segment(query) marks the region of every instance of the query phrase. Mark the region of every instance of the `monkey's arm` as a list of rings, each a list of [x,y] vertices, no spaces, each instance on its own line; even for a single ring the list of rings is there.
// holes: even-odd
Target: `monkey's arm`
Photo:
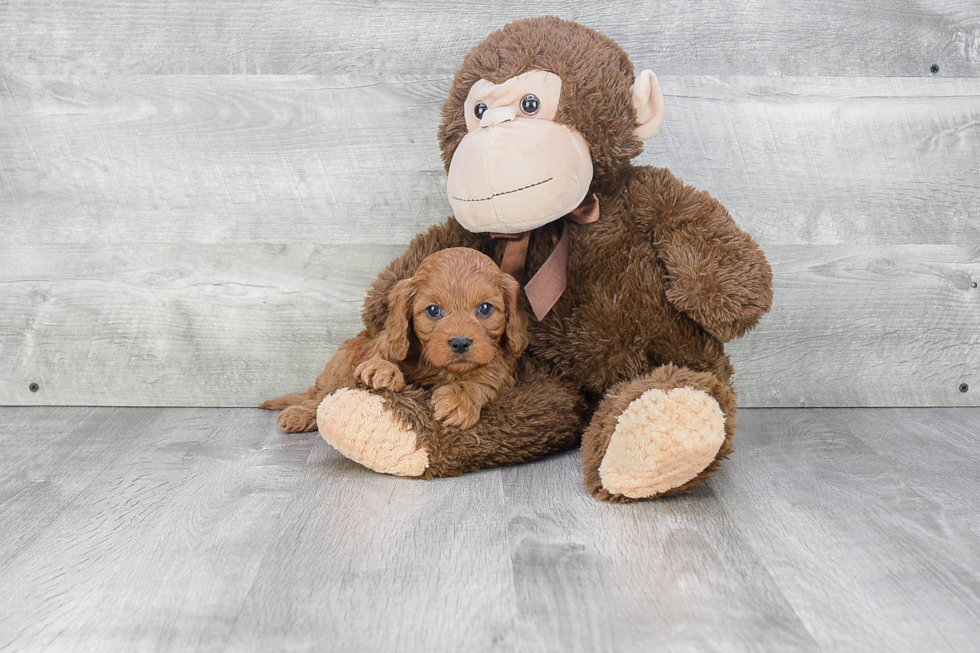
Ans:
[[[389,307],[388,296],[392,286],[400,280],[411,277],[415,272],[422,260],[431,254],[452,247],[468,247],[480,249],[481,239],[458,224],[451,216],[445,223],[432,226],[426,231],[416,235],[403,255],[391,261],[372,284],[365,300],[362,315],[362,320],[370,335],[374,336],[383,330]]]
[[[724,342],[741,336],[756,326],[761,317],[769,310],[772,300],[772,272],[764,254],[751,236],[740,230],[725,208],[708,194],[686,186],[665,169],[640,168],[631,191],[634,209],[638,215],[640,226],[648,229],[668,273],[666,296],[672,304],[700,324],[710,333]]]

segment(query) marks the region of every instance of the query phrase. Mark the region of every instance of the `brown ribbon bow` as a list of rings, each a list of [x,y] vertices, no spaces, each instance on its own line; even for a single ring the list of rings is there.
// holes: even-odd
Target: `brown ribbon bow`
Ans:
[[[561,218],[538,229],[543,232],[549,233],[555,246],[551,253],[531,279],[525,284],[524,289],[536,318],[541,322],[560,297],[567,286],[567,275],[569,252],[569,242],[568,231],[565,227],[565,220],[580,224],[587,224],[599,220],[599,203],[596,194],[591,194],[574,210]],[[515,234],[505,234],[493,233],[492,238],[508,239],[500,268],[519,282],[523,282],[527,252],[531,230]]]

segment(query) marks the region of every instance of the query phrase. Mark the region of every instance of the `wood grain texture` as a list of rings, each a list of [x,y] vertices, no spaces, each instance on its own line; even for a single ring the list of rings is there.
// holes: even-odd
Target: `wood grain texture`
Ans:
[[[979,409],[743,410],[735,454],[708,484],[687,496],[623,506],[596,502],[583,490],[579,455],[572,451],[537,463],[426,482],[377,475],[340,456],[314,434],[287,435],[277,432],[272,414],[252,409],[146,409],[0,408],[0,509],[0,651],[118,650],[291,651],[671,651],[968,651],[980,636],[980,548],[977,539]]]
[[[61,0],[40,4],[26,0],[8,0],[0,5],[0,62],[12,72],[44,74],[183,73],[200,74],[361,72],[451,74],[466,51],[491,31],[516,18],[553,14],[587,24],[617,40],[641,64],[669,74],[855,75],[926,76],[932,64],[940,64],[940,74],[975,77],[980,73],[980,20],[973,0],[880,0],[857,3],[840,0],[729,3],[719,0],[702,2],[615,0],[599,4],[552,0],[444,3],[409,0],[369,3],[340,0],[312,3],[295,0],[242,0],[213,4],[182,0],[157,5],[116,0],[94,0],[83,3]]]
[[[436,140],[440,106],[449,88],[450,78],[386,78],[355,76],[195,76],[49,77],[5,75],[0,86],[0,216],[8,242],[146,242],[407,243],[412,235],[450,214]],[[661,135],[648,141],[640,163],[669,167],[680,178],[715,195],[762,244],[957,244],[980,241],[980,79],[835,79],[663,77],[668,115]]]
[[[2,395],[11,397],[6,403],[145,405],[253,405],[290,387],[300,391],[310,385],[338,344],[357,333],[362,300],[377,271],[403,248],[268,244],[264,245],[116,245],[111,248],[95,245],[0,246],[0,360]],[[30,393],[29,384],[39,383],[39,392]]]
[[[681,179],[718,197],[740,224],[764,244],[972,244],[980,241],[980,89],[974,80],[728,78],[687,78],[663,82],[668,94],[664,131],[650,142],[640,162],[669,167]]]
[[[0,424],[0,437],[4,450],[4,472],[0,477],[0,528],[5,535],[0,541],[0,568],[6,567],[59,517],[72,506],[79,497],[112,463],[120,447],[129,448],[147,443],[159,413],[156,409],[106,409],[73,408],[44,411],[5,409]],[[37,440],[45,440],[46,446],[40,447]],[[125,443],[118,442],[121,435]]]
[[[754,333],[727,346],[736,368],[735,381],[741,406],[980,406],[980,298],[980,291],[972,285],[980,279],[980,250],[947,245],[843,246],[776,246],[765,248],[774,270],[774,306]],[[964,382],[971,388],[967,393],[959,390]]]
[[[970,496],[978,490],[974,472],[964,476],[941,452],[946,440],[967,441],[976,449],[978,411],[960,412],[969,426],[951,424],[953,411],[811,410],[747,411],[740,417],[739,441],[733,457],[712,484],[722,506],[741,527],[744,537],[823,650],[970,650],[976,646],[974,630],[980,626],[980,571],[975,533],[952,522],[944,512],[944,493],[927,491],[924,483],[947,476]],[[911,444],[922,462],[917,473],[892,463],[892,453]],[[935,423],[931,447],[915,446],[925,422]],[[862,441],[869,430],[876,443]],[[756,519],[762,510],[767,518]]]
[[[416,233],[449,213],[434,132],[448,79],[331,77],[27,77],[7,75],[0,89],[4,121],[0,122],[0,220],[8,245],[1,246],[0,289],[0,404],[245,405],[308,384],[335,346],[356,332],[361,298],[372,277]],[[776,269],[776,306],[756,333],[732,346],[742,405],[976,405],[979,393],[959,393],[959,383],[980,387],[976,324],[980,323],[976,242],[980,242],[980,82],[970,80],[726,78],[667,77],[668,121],[640,161],[669,167],[684,180],[712,191],[763,245]]]
[[[30,78],[6,76],[1,88],[3,119],[0,123],[0,201],[5,209],[4,224],[16,242],[139,242],[406,243],[417,231],[449,214],[443,170],[435,137],[440,99],[448,87],[444,82],[383,83],[374,78],[247,76]]]
[[[742,541],[739,524],[726,514],[710,487],[672,500],[612,507],[583,493],[580,456],[569,454],[503,470],[511,553],[521,619],[518,632],[528,650],[595,651],[818,651],[816,643],[749,546]]]
[[[362,298],[376,271],[401,251],[399,246],[235,245],[150,245],[105,247],[93,245],[0,245],[0,366],[0,404],[254,406],[264,398],[308,387],[339,343],[358,332]],[[980,278],[980,255],[957,246],[773,246],[766,249],[775,269],[775,307],[753,334],[730,345],[742,406],[977,405],[980,394],[980,292],[970,284]],[[971,392],[959,392],[961,382],[971,385]],[[38,383],[41,390],[31,393],[29,384]]]
[[[318,440],[291,504],[280,516],[280,534],[266,556],[228,640],[228,650],[265,652],[272,649],[317,651],[327,647],[339,651],[519,651],[521,643],[513,626],[518,617],[499,470],[489,470],[450,480],[426,482],[379,475],[346,459],[313,434],[301,436]]]
[[[980,477],[974,472],[980,464],[980,451],[975,444],[977,431],[974,420],[977,414],[974,410],[940,411],[926,411],[907,409],[894,412],[882,408],[878,410],[846,411],[835,417],[846,419],[846,426],[854,436],[880,454],[887,464],[907,478],[906,482],[916,493],[932,499],[936,524],[945,532],[958,534],[956,541],[962,548],[955,552],[956,557],[975,565],[980,565],[980,504],[968,498],[980,487]],[[893,420],[901,424],[901,446],[896,446],[894,439],[895,426],[889,426]]]
[[[277,520],[309,455],[311,442],[282,438],[263,413],[252,411],[115,409],[97,411],[57,408],[41,412],[5,408],[0,419],[0,444],[15,457],[4,457],[2,477],[22,476],[19,491],[3,495],[0,514],[6,533],[18,533],[24,523],[32,524],[32,535],[7,542],[0,570],[0,651],[222,650],[264,554],[276,537]]]

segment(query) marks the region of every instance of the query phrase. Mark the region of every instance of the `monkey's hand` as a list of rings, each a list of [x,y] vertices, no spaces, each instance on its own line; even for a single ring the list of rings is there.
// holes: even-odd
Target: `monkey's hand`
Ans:
[[[771,306],[771,269],[755,243],[746,237],[747,242],[735,243],[717,242],[707,246],[703,243],[675,239],[660,249],[661,257],[667,269],[666,296],[675,307],[688,315],[721,341],[725,342],[741,336],[754,327]]]
[[[685,185],[665,169],[644,167],[638,169],[631,189],[634,217],[640,230],[649,234],[667,273],[665,293],[671,303],[723,342],[739,337],[754,327],[772,304],[772,271],[763,253],[753,238],[739,228],[721,203],[706,193]]]
[[[378,356],[374,356],[358,365],[355,371],[355,377],[371,388],[376,389],[386,388],[396,392],[402,390],[405,385],[404,377],[397,365]]]
[[[434,417],[445,425],[463,428],[469,428],[476,424],[480,417],[482,405],[467,393],[460,385],[450,384],[436,388],[433,392],[431,401]]]

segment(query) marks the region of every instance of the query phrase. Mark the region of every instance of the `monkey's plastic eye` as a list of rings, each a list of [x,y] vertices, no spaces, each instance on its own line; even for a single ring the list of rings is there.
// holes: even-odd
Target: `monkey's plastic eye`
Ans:
[[[441,308],[434,304],[428,306],[425,310],[427,316],[433,319],[437,319],[441,317],[443,313]]]
[[[479,121],[483,116],[487,109],[487,105],[482,102],[478,102],[474,108],[474,115]]]
[[[540,109],[540,101],[536,95],[528,94],[522,99],[521,106],[524,113],[528,115],[535,115]]]
[[[488,302],[484,302],[480,304],[477,310],[478,316],[486,317],[492,314],[494,310],[494,306]]]

